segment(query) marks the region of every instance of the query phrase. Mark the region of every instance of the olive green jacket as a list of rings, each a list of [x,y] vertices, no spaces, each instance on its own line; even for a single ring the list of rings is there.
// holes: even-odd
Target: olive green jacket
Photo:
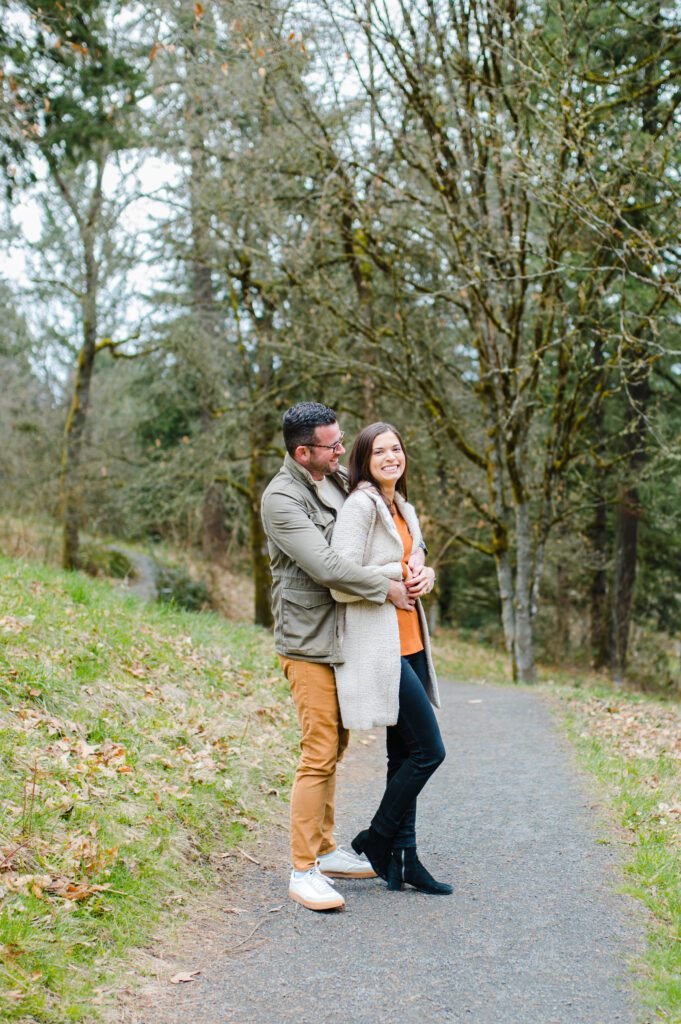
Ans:
[[[330,541],[335,523],[336,510],[322,501],[310,473],[287,454],[282,467],[263,493],[261,508],[263,525],[267,538],[271,566],[273,610],[275,622],[275,646],[279,653],[291,658],[323,663],[342,662],[337,623],[337,606],[329,591],[329,587],[380,604],[385,602],[390,580],[375,567],[362,567],[331,550]],[[342,469],[329,478],[343,494],[347,493],[346,473]]]

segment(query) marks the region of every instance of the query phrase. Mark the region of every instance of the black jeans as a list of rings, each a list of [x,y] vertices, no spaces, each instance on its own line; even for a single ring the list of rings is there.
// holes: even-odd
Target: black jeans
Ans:
[[[445,758],[445,752],[438,724],[426,692],[427,666],[425,651],[401,658],[401,673],[399,695],[399,713],[397,723],[387,728],[387,754],[388,762],[386,790],[371,824],[382,835],[393,840],[393,846],[415,847],[416,798],[430,777]]]

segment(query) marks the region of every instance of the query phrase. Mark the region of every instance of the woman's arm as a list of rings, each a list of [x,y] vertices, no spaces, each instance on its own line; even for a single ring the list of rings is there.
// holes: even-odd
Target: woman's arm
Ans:
[[[366,567],[373,570],[392,580],[403,580],[402,562],[391,562],[383,565],[371,565]],[[351,603],[362,600],[363,598],[336,590],[331,587],[331,594],[335,601],[342,603]]]
[[[333,550],[344,557],[365,566],[365,552],[375,526],[377,513],[375,504],[371,498],[357,490],[347,499],[338,515],[333,534],[331,544]],[[402,580],[402,565],[398,560],[381,565],[370,566],[389,579]],[[359,599],[345,593],[332,589],[331,593],[335,600],[346,604]]]
[[[404,510],[408,521],[413,540],[411,553],[408,561],[408,565],[411,575],[406,584],[411,596],[415,598],[421,597],[430,592],[433,588],[435,581],[435,574],[433,569],[425,565],[425,550],[419,521],[416,511],[413,506],[407,503]]]

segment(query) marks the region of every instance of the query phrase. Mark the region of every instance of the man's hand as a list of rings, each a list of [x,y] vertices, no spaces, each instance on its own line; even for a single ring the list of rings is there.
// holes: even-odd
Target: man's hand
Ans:
[[[430,567],[424,566],[419,571],[412,575],[405,581],[405,585],[410,595],[414,600],[432,591],[435,581],[435,571]]]
[[[392,580],[390,583],[386,599],[392,602],[398,608],[405,610],[410,610],[414,608],[416,598],[411,596],[404,582]]]
[[[424,567],[426,554],[423,548],[419,547],[410,556],[407,564],[411,573],[415,575]]]

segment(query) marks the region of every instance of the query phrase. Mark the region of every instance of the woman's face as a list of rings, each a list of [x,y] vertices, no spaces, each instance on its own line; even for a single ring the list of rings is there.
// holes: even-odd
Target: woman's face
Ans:
[[[392,489],[404,473],[406,462],[405,454],[396,435],[391,430],[377,435],[373,443],[369,466],[369,471],[371,476],[381,489],[387,488]]]

